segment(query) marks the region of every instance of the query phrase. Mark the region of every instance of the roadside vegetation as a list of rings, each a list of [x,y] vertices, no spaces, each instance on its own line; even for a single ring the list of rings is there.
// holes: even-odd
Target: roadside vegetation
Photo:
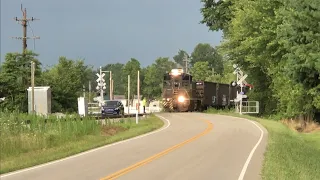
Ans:
[[[17,113],[6,113],[0,112],[0,145],[1,149],[0,154],[0,174],[52,161],[91,149],[146,133],[159,128],[163,126],[163,121],[154,115],[149,116],[140,120],[138,125],[135,123],[135,119],[125,119],[115,120],[111,119],[98,121],[92,118],[81,118],[74,115],[70,115],[63,118],[58,118],[55,116],[50,116],[46,118]]]
[[[265,180],[281,179],[282,180],[303,180],[320,179],[320,175],[319,171],[320,167],[320,125],[314,122],[307,123],[302,127],[299,122],[288,120],[284,121],[262,118],[246,115],[241,115],[234,112],[235,111],[210,109],[206,112],[217,114],[244,118],[256,121],[263,125],[267,129],[269,134],[268,139],[268,144],[265,156],[262,173],[262,178]],[[304,127],[304,129],[300,128]]]

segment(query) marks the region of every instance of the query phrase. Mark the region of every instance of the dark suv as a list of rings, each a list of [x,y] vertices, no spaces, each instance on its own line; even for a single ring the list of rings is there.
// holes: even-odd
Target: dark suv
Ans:
[[[121,101],[113,100],[110,100],[106,101],[104,105],[101,107],[101,111],[102,115],[124,115],[124,107]]]

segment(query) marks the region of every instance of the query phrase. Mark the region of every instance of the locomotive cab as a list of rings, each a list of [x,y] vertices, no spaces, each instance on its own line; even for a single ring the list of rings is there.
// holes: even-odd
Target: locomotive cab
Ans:
[[[192,95],[192,77],[190,74],[184,73],[182,69],[172,69],[170,73],[166,73],[164,76],[163,87],[163,92],[162,96],[163,100],[163,105],[164,109],[171,111],[186,111],[190,110]]]

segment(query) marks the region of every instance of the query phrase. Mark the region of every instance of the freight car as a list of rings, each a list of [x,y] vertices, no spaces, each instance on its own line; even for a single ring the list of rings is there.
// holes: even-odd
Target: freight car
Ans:
[[[162,96],[162,100],[163,110],[171,112],[176,111],[180,112],[193,111],[201,111],[205,110],[209,107],[222,108],[229,107],[233,106],[232,100],[236,98],[236,88],[228,84],[224,84],[211,82],[201,81],[193,81],[191,74],[184,73],[182,69],[172,69],[171,73],[166,73],[164,76]]]
[[[198,101],[198,106],[200,106],[200,110],[205,110],[209,107],[213,107],[219,109],[229,107],[229,108],[234,105],[233,101],[236,97],[236,88],[228,84],[216,83],[215,82],[197,81],[196,84],[196,98]]]

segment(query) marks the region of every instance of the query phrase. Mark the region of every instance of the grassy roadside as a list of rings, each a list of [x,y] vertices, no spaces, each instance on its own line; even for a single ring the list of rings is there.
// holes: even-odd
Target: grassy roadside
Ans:
[[[78,119],[72,118],[58,119],[54,117],[50,117],[46,120],[42,118],[37,118],[26,115],[14,114],[8,115],[0,114],[0,128],[1,132],[0,145],[1,149],[0,154],[0,174],[2,174],[16,170],[40,164],[59,159],[88,150],[140,135],[157,129],[163,126],[164,122],[154,115],[151,115],[146,118],[140,120],[138,125],[135,123],[135,119],[127,119],[116,122],[107,121],[105,125],[102,125],[94,120],[88,118],[84,119],[76,118]]]
[[[208,113],[219,114],[245,118],[256,121],[263,125],[267,129],[269,133],[268,144],[263,165],[262,175],[262,179],[267,180],[273,180],[277,179],[286,180],[311,180],[320,179],[320,132],[308,133],[300,133],[292,130],[282,123],[278,121],[262,119],[246,115],[241,115],[234,113],[225,111],[209,110]]]

